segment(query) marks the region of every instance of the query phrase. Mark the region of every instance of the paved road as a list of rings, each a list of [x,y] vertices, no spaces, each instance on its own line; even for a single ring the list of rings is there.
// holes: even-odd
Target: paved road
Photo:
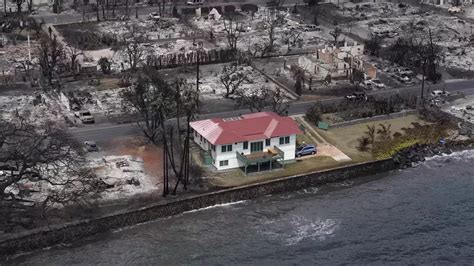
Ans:
[[[117,137],[132,136],[139,134],[140,130],[135,123],[129,123],[127,124],[97,124],[88,126],[81,128],[74,128],[70,130],[74,137],[80,141],[90,140],[94,140],[98,142],[103,142]],[[436,89],[445,89],[451,92],[462,92],[466,95],[474,95],[474,80],[460,80],[456,81],[448,81],[444,84],[430,85],[426,86],[427,91],[425,94]],[[413,87],[406,87],[402,88],[378,91],[369,93],[371,95],[384,97],[397,94],[407,94],[420,95],[421,91],[420,86]],[[223,112],[200,114],[198,119],[206,119],[216,117],[223,117],[221,118],[233,117],[251,112],[247,109],[240,109]],[[307,102],[296,102],[292,104],[289,109],[289,115],[304,114],[310,107],[314,105],[315,101],[309,101]],[[345,100],[342,98],[332,98],[319,101],[325,105],[338,104]]]

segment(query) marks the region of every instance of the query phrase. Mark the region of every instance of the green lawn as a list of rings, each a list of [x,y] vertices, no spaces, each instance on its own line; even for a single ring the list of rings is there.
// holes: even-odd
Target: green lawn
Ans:
[[[286,164],[284,169],[275,170],[271,172],[267,171],[258,173],[253,173],[245,176],[243,171],[241,169],[237,169],[220,173],[215,177],[210,180],[211,184],[218,187],[232,187],[245,185],[270,180],[281,177],[290,176],[320,170],[328,169],[344,165],[343,163],[339,163],[330,157],[320,156],[297,161],[293,163]]]
[[[392,134],[398,132],[403,133],[402,128],[407,127],[405,128],[413,127],[412,123],[417,122],[421,124],[427,124],[427,122],[421,119],[416,115],[408,115],[402,117],[372,122],[364,123],[343,127],[326,130],[316,129],[327,141],[335,146],[354,160],[354,162],[360,162],[374,159],[370,152],[362,152],[357,149],[358,143],[359,145],[358,139],[365,135],[368,125],[374,125],[378,128],[379,124],[391,125]]]
[[[247,176],[245,176],[242,170],[238,169],[221,172],[215,172],[210,180],[211,184],[218,187],[232,187],[239,186],[266,181],[282,177],[306,173],[314,171],[329,169],[345,165],[373,160],[374,158],[370,152],[362,152],[357,149],[358,143],[358,139],[364,135],[368,125],[375,124],[377,128],[379,124],[391,124],[391,128],[392,133],[401,132],[404,127],[412,127],[412,123],[415,122],[422,124],[428,124],[415,115],[409,115],[403,117],[353,125],[345,127],[323,130],[315,128],[320,135],[328,142],[333,145],[352,158],[352,162],[339,163],[329,156],[318,156],[301,160],[285,165],[284,169],[275,170],[271,172],[267,171],[258,173],[252,173]],[[311,137],[315,134],[310,134],[311,130],[306,130],[306,134],[297,135],[297,143],[315,143]]]

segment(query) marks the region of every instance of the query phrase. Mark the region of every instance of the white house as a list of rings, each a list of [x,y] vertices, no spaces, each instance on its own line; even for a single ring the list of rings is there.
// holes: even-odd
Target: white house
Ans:
[[[260,170],[260,164],[269,163],[271,169],[275,162],[279,162],[291,160],[295,159],[296,141],[296,135],[302,133],[297,124],[291,117],[284,117],[272,112],[261,112],[239,116],[241,117],[223,119],[217,118],[191,122],[190,124],[194,131],[194,141],[204,150],[209,152],[212,158],[212,164],[219,170],[244,167],[246,171],[248,166],[257,165]]]

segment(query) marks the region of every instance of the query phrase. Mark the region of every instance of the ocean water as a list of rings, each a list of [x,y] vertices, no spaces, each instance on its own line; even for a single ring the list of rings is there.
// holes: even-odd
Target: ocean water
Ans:
[[[212,207],[96,236],[77,242],[11,258],[5,264],[48,265],[89,265],[93,264],[114,265],[282,265],[377,264],[474,264],[474,151],[464,151],[445,156],[431,158],[414,168],[386,173],[371,177],[283,194],[268,196],[259,199]]]

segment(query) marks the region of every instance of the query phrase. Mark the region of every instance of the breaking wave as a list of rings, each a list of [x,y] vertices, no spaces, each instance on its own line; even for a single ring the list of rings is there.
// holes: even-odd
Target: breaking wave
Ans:
[[[312,220],[302,216],[296,216],[294,215],[289,217],[284,217],[280,219],[264,221],[257,229],[263,235],[272,240],[282,241],[287,246],[293,246],[304,240],[323,241],[328,237],[332,235],[338,227],[339,223],[331,219],[319,219]]]
[[[221,207],[226,207],[234,205],[239,204],[246,202],[246,200],[242,200],[240,201],[232,202],[228,203],[218,204],[207,207],[202,208],[188,211],[184,212],[183,213],[183,214],[196,212],[211,209]]]
[[[448,160],[448,161],[452,160],[457,161],[474,160],[474,150],[464,150],[462,151],[454,152],[450,154],[435,155],[435,156],[425,158],[425,162],[435,161],[439,162],[440,161],[444,161]]]

